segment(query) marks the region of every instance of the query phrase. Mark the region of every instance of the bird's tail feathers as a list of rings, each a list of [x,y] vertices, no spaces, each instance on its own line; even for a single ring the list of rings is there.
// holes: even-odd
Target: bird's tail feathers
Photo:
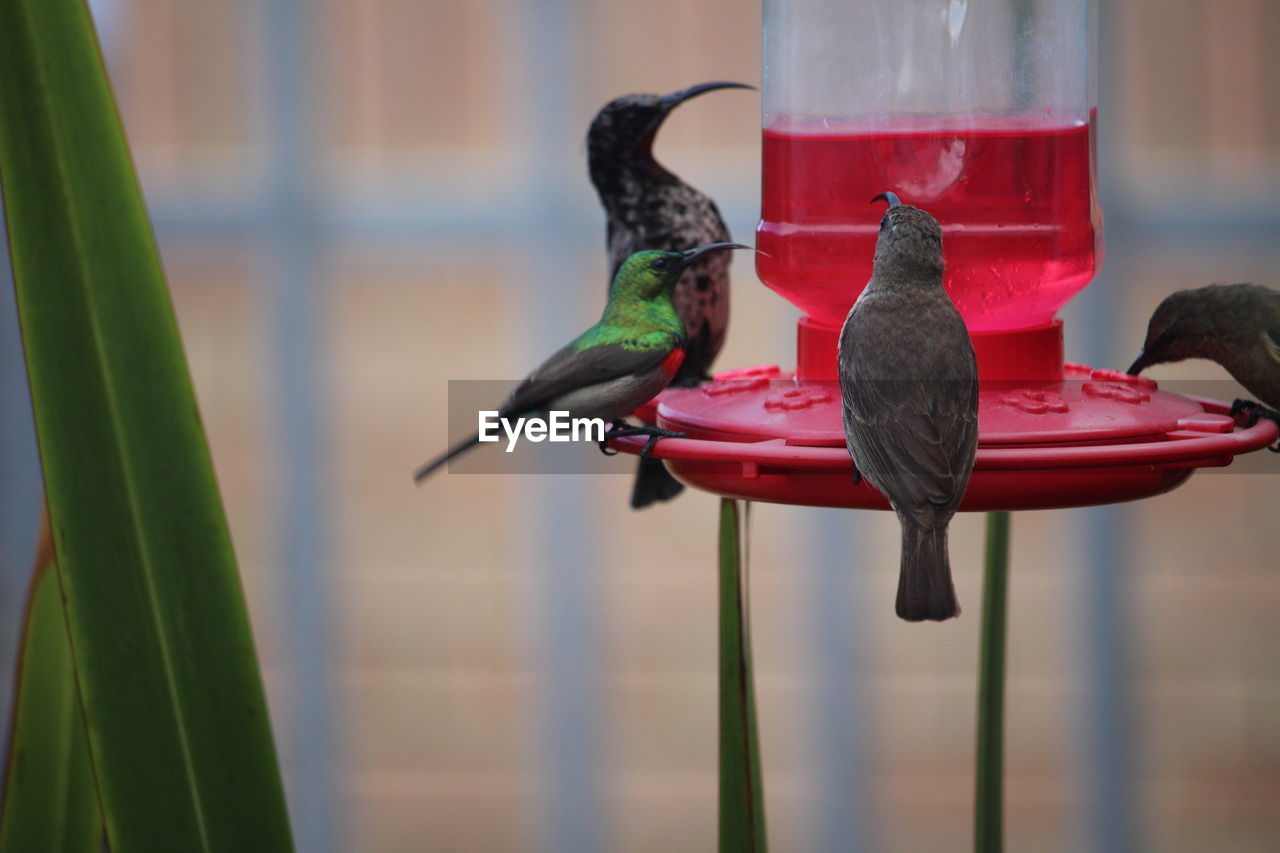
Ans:
[[[897,615],[907,621],[942,621],[959,615],[960,610],[952,579],[947,546],[947,529],[945,525],[928,529],[909,524],[903,524],[901,565],[896,605]]]
[[[683,491],[684,485],[672,476],[660,459],[641,457],[638,464],[630,504],[632,509],[640,509],[657,502],[664,502],[672,499]]]
[[[456,456],[472,448],[480,443],[479,433],[451,447],[445,452],[421,466],[414,474],[414,481],[418,486],[425,479]]]

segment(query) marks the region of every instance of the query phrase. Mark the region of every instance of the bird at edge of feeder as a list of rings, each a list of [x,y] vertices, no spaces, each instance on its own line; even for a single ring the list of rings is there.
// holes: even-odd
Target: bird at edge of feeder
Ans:
[[[607,217],[606,241],[611,272],[615,272],[632,253],[645,250],[684,251],[705,244],[730,241],[731,236],[714,201],[659,164],[653,156],[653,141],[662,123],[677,106],[701,94],[722,89],[755,89],[750,85],[731,82],[707,82],[668,94],[631,94],[614,99],[600,109],[590,125],[586,139],[590,179],[597,192]],[[676,285],[672,301],[686,328],[686,356],[672,384],[691,387],[710,378],[709,371],[725,340],[729,313],[729,253],[713,253],[690,265]],[[684,486],[671,475],[660,460],[642,457],[638,463],[630,504],[635,510],[677,496]]]
[[[671,294],[684,269],[706,255],[730,248],[750,248],[732,243],[716,243],[681,252],[646,251],[632,254],[618,271],[600,320],[549,358],[523,380],[498,410],[498,418],[509,419],[566,410],[575,418],[602,418],[612,424],[600,449],[612,438],[642,434],[650,437],[642,455],[647,456],[659,438],[682,436],[655,426],[630,426],[620,418],[662,391],[670,383],[684,357],[684,325],[674,308]],[[453,458],[481,443],[477,433],[420,467],[413,476],[419,484]]]
[[[855,482],[864,476],[889,499],[901,525],[902,544],[896,615],[908,621],[945,620],[960,614],[948,556],[947,527],[961,500],[974,465],[978,436],[978,375],[975,354],[962,317],[943,287],[942,232],[936,220],[922,209],[901,203],[895,193],[885,192],[872,199],[890,204],[881,221],[870,280],[847,316],[839,338],[838,363],[846,443],[855,464]]]
[[[1126,372],[1136,376],[1149,366],[1195,358],[1216,361],[1262,403],[1237,398],[1230,411],[1233,417],[1243,415],[1246,427],[1252,427],[1261,417],[1280,422],[1280,349],[1280,292],[1252,283],[1210,285],[1172,293],[1159,304],[1150,318],[1142,352]],[[1268,449],[1280,453],[1280,442]]]

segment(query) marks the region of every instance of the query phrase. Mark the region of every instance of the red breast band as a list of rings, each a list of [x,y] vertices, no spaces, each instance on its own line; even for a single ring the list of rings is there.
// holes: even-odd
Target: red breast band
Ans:
[[[685,358],[685,352],[683,348],[675,347],[662,361],[659,366],[667,376],[674,376]]]

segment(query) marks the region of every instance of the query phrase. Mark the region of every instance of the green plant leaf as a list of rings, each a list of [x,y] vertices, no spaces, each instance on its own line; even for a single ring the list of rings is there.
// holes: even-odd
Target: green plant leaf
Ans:
[[[115,850],[231,851],[288,850],[291,844],[279,772],[239,576],[162,269],[84,0],[0,0],[0,170],[28,372],[67,620],[109,842]]]
[[[102,822],[92,775],[83,716],[77,690],[56,569],[51,551],[36,569],[27,604],[5,774],[4,801],[0,811],[0,853],[28,853],[35,850],[51,853],[99,853],[102,848]]]
[[[744,558],[738,508],[734,500],[722,497],[720,508],[719,541],[719,850],[723,853],[765,853],[767,846],[760,752],[757,724]]]
[[[1006,510],[986,514],[985,562],[981,627],[981,652],[978,697],[975,775],[975,823],[974,850],[978,853],[999,853],[1003,850],[1004,692],[1006,673],[1008,564],[1011,515]]]

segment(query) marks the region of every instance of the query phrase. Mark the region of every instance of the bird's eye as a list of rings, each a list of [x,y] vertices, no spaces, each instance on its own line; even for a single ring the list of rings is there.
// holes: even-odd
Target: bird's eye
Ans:
[[[651,268],[657,270],[666,270],[668,265],[667,259],[663,257],[655,258],[651,263]]]

